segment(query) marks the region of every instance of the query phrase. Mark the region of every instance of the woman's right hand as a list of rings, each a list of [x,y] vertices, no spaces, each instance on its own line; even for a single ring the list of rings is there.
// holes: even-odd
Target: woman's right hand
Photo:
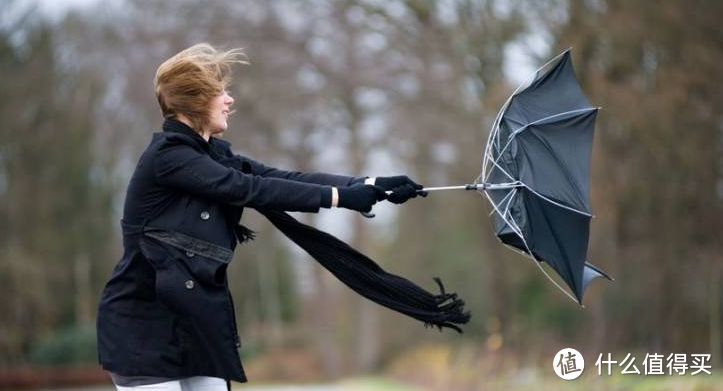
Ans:
[[[340,207],[362,212],[367,212],[371,211],[373,205],[377,202],[386,199],[386,193],[384,189],[378,186],[359,184],[350,186],[337,188],[339,197],[337,206]]]

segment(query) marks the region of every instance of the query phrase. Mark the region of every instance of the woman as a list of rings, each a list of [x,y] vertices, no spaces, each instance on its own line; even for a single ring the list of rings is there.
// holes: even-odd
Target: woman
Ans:
[[[141,156],[128,186],[122,222],[124,255],[114,269],[101,297],[97,317],[99,361],[109,373],[118,390],[146,389],[163,390],[198,390],[213,391],[230,389],[230,380],[246,381],[237,349],[241,347],[225,272],[237,242],[248,239],[252,232],[238,224],[244,206],[270,211],[318,212],[319,208],[337,207],[368,212],[375,203],[386,198],[400,204],[416,195],[421,186],[405,176],[363,178],[326,174],[282,171],[231,152],[230,144],[213,136],[227,130],[227,122],[234,100],[226,93],[232,63],[244,63],[240,50],[219,51],[207,44],[199,44],[182,51],[161,64],[156,73],[155,92],[164,118],[163,131],[153,135],[150,145]]]

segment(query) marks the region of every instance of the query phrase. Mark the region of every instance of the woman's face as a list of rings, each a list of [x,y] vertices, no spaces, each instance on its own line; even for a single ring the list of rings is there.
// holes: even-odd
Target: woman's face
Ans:
[[[211,100],[210,105],[209,122],[207,126],[207,131],[213,134],[224,132],[228,127],[227,121],[230,113],[230,107],[234,104],[234,100],[225,90],[223,94],[216,97]]]

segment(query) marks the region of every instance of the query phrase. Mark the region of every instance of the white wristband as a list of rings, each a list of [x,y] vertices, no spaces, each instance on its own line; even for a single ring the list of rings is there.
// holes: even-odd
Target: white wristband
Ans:
[[[332,187],[332,192],[331,207],[337,207],[339,199],[339,195],[338,190],[336,187]]]
[[[367,185],[375,185],[376,177],[369,177],[365,179],[364,184]]]

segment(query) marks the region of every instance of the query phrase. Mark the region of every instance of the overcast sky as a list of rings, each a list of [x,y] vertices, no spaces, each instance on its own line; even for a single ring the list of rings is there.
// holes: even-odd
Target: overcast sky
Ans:
[[[43,14],[54,19],[61,17],[69,10],[80,7],[85,7],[98,2],[98,0],[20,0],[18,3],[24,7],[27,6],[37,5]]]

